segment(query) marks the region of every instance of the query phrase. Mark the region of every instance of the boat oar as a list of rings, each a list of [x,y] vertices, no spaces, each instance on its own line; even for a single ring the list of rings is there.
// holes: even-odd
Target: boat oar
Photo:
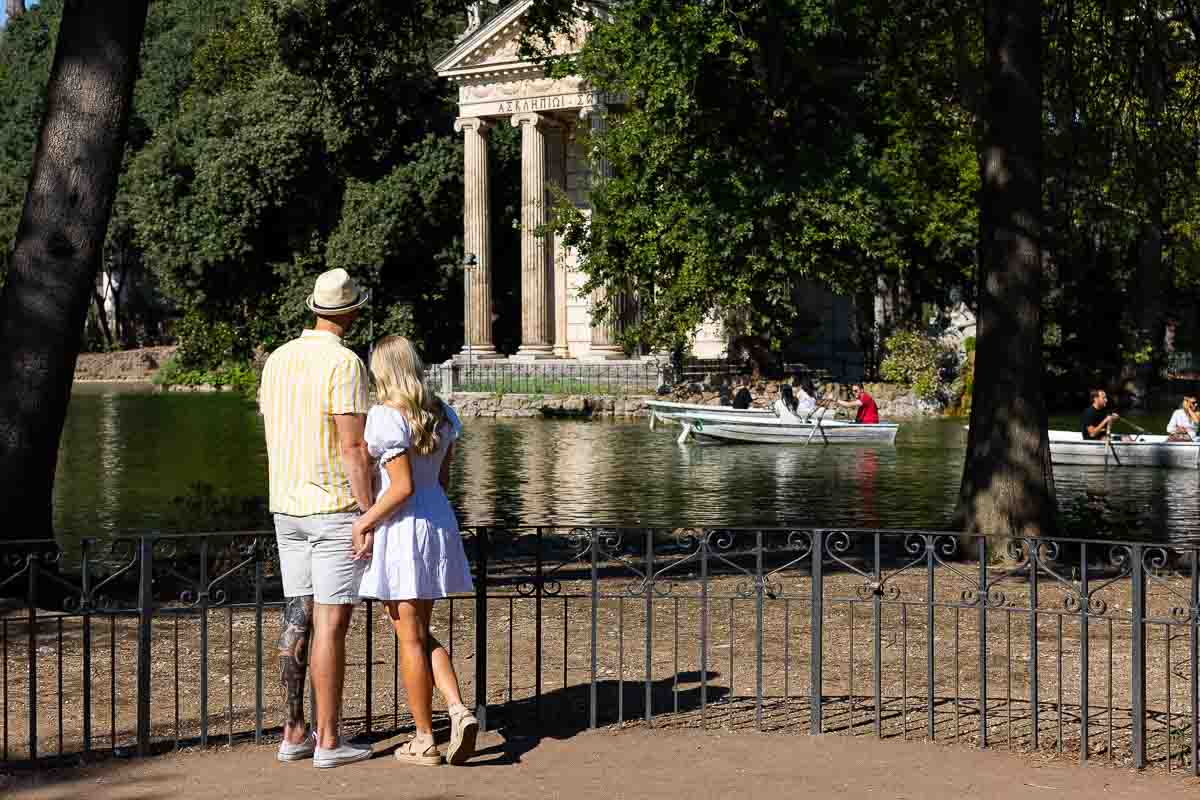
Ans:
[[[817,432],[817,428],[821,428],[821,415],[824,414],[824,408],[822,404],[821,410],[817,412],[816,419],[812,420],[812,426],[809,430],[809,438],[804,440],[804,446],[808,447],[813,435]],[[823,431],[821,435],[824,435]]]

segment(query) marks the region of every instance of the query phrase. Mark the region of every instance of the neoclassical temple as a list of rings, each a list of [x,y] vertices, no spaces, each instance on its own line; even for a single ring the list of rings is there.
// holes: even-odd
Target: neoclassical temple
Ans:
[[[472,6],[469,26],[454,48],[436,66],[438,73],[459,86],[459,115],[454,128],[464,136],[464,249],[476,262],[470,273],[465,307],[467,336],[473,358],[500,358],[492,335],[494,271],[489,234],[492,210],[489,206],[489,132],[499,125],[511,125],[521,130],[521,344],[514,360],[561,358],[599,360],[625,359],[613,322],[593,323],[592,308],[614,302],[602,290],[585,297],[579,290],[586,280],[573,254],[557,238],[537,234],[548,221],[557,189],[585,212],[589,207],[588,187],[608,169],[604,163],[591,163],[576,136],[582,127],[602,129],[611,110],[621,105],[623,98],[592,92],[577,78],[550,79],[538,64],[519,59],[521,22],[532,0],[515,1],[481,25],[479,3]],[[588,33],[582,23],[570,34],[561,35],[555,45],[559,53],[575,52]],[[717,332],[704,331],[698,339],[698,346],[716,355],[725,347]]]
[[[592,92],[579,77],[549,78],[538,64],[519,58],[522,21],[533,0],[512,0],[490,19],[481,22],[482,3],[471,4],[468,26],[455,46],[435,65],[438,73],[458,86],[459,115],[454,126],[464,141],[464,252],[475,256],[475,265],[469,272],[464,307],[470,355],[478,359],[505,358],[496,348],[493,332],[494,265],[489,231],[493,211],[489,206],[489,133],[501,124],[517,127],[521,133],[521,183],[520,256],[521,342],[515,360],[567,359],[604,360],[625,358],[612,321],[620,315],[606,315],[604,323],[594,321],[592,309],[615,303],[603,290],[584,296],[580,291],[587,278],[579,269],[575,254],[554,237],[537,234],[549,219],[556,194],[563,192],[578,209],[589,210],[589,187],[609,171],[605,162],[591,163],[578,134],[585,129],[602,130],[610,113],[618,113],[626,98]],[[822,340],[804,345],[830,355],[849,346],[849,299],[835,296],[820,287],[803,288],[822,330]],[[697,330],[692,353],[702,359],[724,356],[728,344],[719,324],[714,323]],[[570,34],[561,34],[553,44],[559,54],[576,53],[589,32],[582,21]]]

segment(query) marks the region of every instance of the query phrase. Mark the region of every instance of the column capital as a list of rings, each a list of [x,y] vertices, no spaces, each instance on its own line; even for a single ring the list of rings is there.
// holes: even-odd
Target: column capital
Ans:
[[[529,124],[539,128],[544,128],[559,127],[555,121],[546,115],[536,112],[521,112],[523,113],[513,114],[510,118],[513,127],[518,128],[524,125]]]
[[[460,133],[466,130],[472,130],[481,135],[486,134],[494,125],[493,121],[479,117],[457,117],[454,123],[454,129],[456,133]]]
[[[608,107],[605,103],[590,103],[582,106],[579,110],[578,115],[581,120],[587,120],[595,116],[603,117],[607,115]]]

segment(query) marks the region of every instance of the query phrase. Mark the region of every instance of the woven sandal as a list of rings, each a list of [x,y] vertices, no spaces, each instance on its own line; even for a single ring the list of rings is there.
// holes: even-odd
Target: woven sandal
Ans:
[[[447,749],[446,760],[452,765],[458,766],[464,764],[474,755],[479,724],[478,719],[466,708],[461,706],[450,713],[451,728],[450,741]]]
[[[423,766],[439,766],[443,764],[443,757],[435,745],[431,743],[424,751],[416,751],[414,747],[417,743],[417,739],[412,739],[399,746],[394,752],[395,759],[399,762]]]

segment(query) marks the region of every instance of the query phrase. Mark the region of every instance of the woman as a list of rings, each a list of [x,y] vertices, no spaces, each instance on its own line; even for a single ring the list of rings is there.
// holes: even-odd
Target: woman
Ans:
[[[780,397],[775,400],[772,404],[772,409],[777,416],[783,421],[788,422],[798,422],[802,421],[797,413],[798,402],[791,386],[787,384],[783,384],[780,388]]]
[[[1196,407],[1196,398],[1191,396],[1184,396],[1180,408],[1174,411],[1167,425],[1168,441],[1179,441],[1190,442],[1196,440],[1198,424],[1200,424],[1200,413]]]
[[[815,396],[816,392],[810,381],[797,381],[795,385],[796,398],[797,402],[795,413],[802,418],[808,418],[815,410],[817,406],[817,402]]]
[[[379,493],[372,507],[357,520],[353,528],[355,558],[370,561],[360,582],[359,596],[383,601],[399,641],[401,668],[417,735],[394,751],[398,762],[434,766],[444,762],[434,742],[432,728],[432,691],[435,684],[448,705],[452,730],[445,760],[459,766],[473,755],[479,723],[462,702],[457,676],[447,651],[429,631],[434,600],[474,591],[457,521],[446,495],[455,442],[462,426],[454,411],[424,387],[424,368],[411,342],[400,336],[387,336],[374,347],[370,366],[379,404],[369,410],[365,437],[371,456],[378,461]]]

